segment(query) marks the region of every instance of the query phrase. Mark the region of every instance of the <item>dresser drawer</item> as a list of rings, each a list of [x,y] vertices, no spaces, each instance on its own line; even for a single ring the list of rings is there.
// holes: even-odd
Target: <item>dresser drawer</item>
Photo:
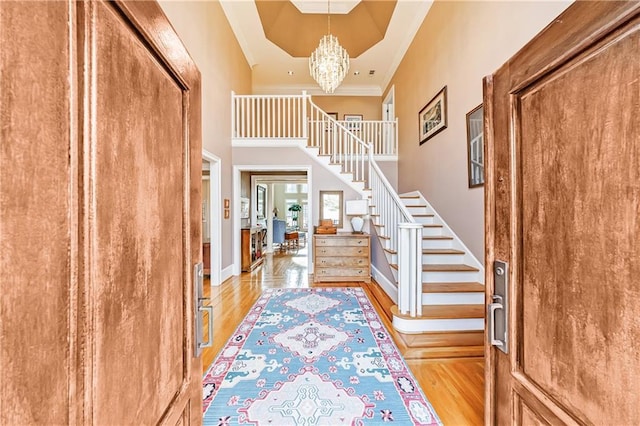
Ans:
[[[365,237],[321,237],[315,236],[315,242],[317,246],[341,247],[350,246],[360,246],[364,247],[369,245],[369,238]]]
[[[369,262],[367,257],[316,257],[316,267],[363,267],[368,266]]]
[[[369,278],[369,267],[362,267],[358,268],[352,267],[327,267],[329,268],[321,267],[315,267],[315,273],[317,276],[318,280],[322,280],[324,278]]]
[[[369,247],[347,247],[325,246],[317,246],[316,248],[315,255],[318,257],[352,256],[361,256],[368,257]]]

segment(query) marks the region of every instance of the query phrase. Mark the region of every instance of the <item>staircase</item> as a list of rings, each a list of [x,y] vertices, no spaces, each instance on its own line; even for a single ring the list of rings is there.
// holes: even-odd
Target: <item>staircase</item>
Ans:
[[[445,343],[452,346],[466,346],[471,353],[479,354],[482,348],[484,324],[484,272],[483,267],[419,192],[400,195],[402,202],[417,223],[422,225],[420,248],[421,254],[420,291],[421,314],[412,316],[400,312],[397,305],[391,308],[394,328],[403,333],[449,333],[449,338]],[[396,250],[383,246],[396,280],[398,276],[398,254]],[[384,227],[374,222],[375,230],[385,243],[389,241],[385,236]]]
[[[395,152],[395,142],[361,139],[365,132],[353,131],[346,123],[335,120],[314,104],[309,95],[303,94],[293,96],[238,96],[233,93],[232,114],[234,139],[276,141],[280,147],[283,140],[296,144],[361,194],[362,198],[369,200],[371,225],[383,247],[394,277],[398,295],[398,304],[391,307],[394,328],[405,335],[418,335],[408,340],[420,341],[442,357],[444,352],[470,356],[482,354],[484,322],[484,268],[419,192],[398,195],[375,162],[375,155],[388,155],[390,152],[380,152],[380,147]],[[366,138],[385,138],[396,134],[396,122],[370,122]]]

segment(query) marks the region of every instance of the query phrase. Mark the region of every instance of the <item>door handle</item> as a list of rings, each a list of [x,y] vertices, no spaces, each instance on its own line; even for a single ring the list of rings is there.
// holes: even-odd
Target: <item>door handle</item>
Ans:
[[[505,341],[496,339],[495,320],[495,311],[505,309],[501,303],[490,303],[489,306],[489,316],[488,314],[489,319],[490,341],[491,345],[501,346]]]
[[[210,298],[205,298],[203,292],[203,287],[204,275],[202,262],[201,262],[194,265],[193,273],[194,291],[194,356],[199,357],[203,348],[212,346],[213,340],[213,307],[210,305],[204,305],[205,302],[210,302]],[[207,342],[203,342],[203,326],[204,328],[203,313],[208,312],[209,337]]]
[[[209,305],[199,306],[199,312],[208,312],[208,341],[202,343],[198,342],[199,349],[210,347],[212,347],[213,343],[213,306]],[[210,301],[210,299],[206,298],[201,301]]]
[[[508,263],[496,260],[494,263],[494,293],[492,296],[492,302],[488,306],[488,312],[489,344],[496,347],[504,353],[508,353],[508,312],[509,308],[508,285]]]

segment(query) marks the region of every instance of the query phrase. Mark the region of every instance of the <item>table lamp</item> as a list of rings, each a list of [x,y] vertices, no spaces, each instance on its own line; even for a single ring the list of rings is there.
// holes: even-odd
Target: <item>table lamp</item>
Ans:
[[[351,220],[352,229],[354,234],[359,234],[363,233],[362,229],[364,224],[364,219],[361,217],[367,214],[368,200],[364,199],[358,200],[350,200],[346,201],[346,210],[345,214],[348,216],[354,216]]]

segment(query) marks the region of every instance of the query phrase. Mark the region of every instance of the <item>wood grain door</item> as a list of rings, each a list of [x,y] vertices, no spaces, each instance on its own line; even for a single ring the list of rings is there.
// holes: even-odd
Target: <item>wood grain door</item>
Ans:
[[[2,343],[0,399],[0,424],[197,424],[201,422],[201,361],[194,351],[194,295],[193,264],[201,260],[200,188],[201,184],[200,74],[156,2],[2,2],[0,7],[2,92],[1,222],[2,264]]]
[[[487,351],[486,424],[561,424],[640,425],[640,173],[640,5],[636,2],[576,2],[485,82],[485,115],[488,163],[486,196],[487,298],[490,302],[495,283],[492,267],[495,260],[509,261],[508,355],[491,346]]]

